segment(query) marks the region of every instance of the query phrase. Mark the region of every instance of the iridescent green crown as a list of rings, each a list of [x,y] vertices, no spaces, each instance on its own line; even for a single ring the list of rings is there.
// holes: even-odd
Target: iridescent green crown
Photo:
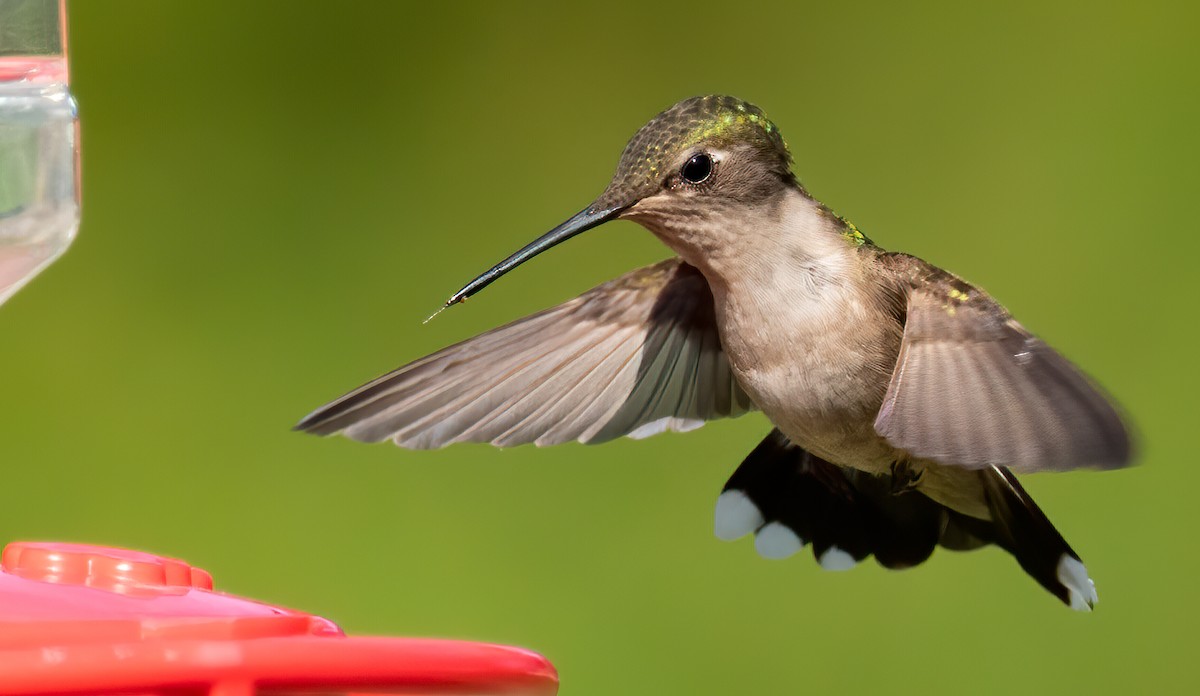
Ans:
[[[778,163],[782,173],[789,171],[792,157],[778,129],[757,106],[730,96],[708,95],[683,100],[659,114],[639,130],[628,143],[620,158],[617,177],[625,185],[621,188],[642,188],[651,182],[659,181],[666,168],[673,166],[681,152],[703,141],[718,149],[749,145]]]

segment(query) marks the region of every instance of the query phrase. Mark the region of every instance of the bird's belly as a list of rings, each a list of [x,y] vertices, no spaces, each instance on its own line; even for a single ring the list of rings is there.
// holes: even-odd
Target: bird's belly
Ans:
[[[796,444],[830,462],[873,472],[884,472],[896,458],[895,450],[875,432],[873,425],[887,382],[867,366],[850,366],[843,363],[836,367],[809,360],[799,360],[791,365],[781,365],[765,368],[733,369],[743,387],[768,418]]]
[[[898,452],[876,433],[873,425],[887,388],[899,349],[900,327],[874,316],[862,316],[852,307],[821,322],[775,323],[768,332],[738,331],[735,323],[728,326],[723,342],[736,378],[767,417],[796,444],[833,463],[873,472],[884,472],[896,459]]]

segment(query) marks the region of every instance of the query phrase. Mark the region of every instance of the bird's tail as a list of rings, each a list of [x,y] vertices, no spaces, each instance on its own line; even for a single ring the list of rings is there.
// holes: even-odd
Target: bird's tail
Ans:
[[[783,558],[811,543],[815,558],[826,570],[846,570],[871,554],[887,568],[906,568],[924,562],[938,545],[954,550],[969,550],[993,543],[1010,552],[1031,577],[1073,609],[1088,610],[1097,601],[1094,587],[1076,554],[1007,469],[995,467],[977,471],[955,470],[963,479],[972,494],[985,498],[978,510],[987,510],[988,519],[967,515],[922,492],[919,479],[912,487],[890,475],[877,476],[826,462],[790,442],[776,429],[750,454],[727,483],[716,505],[715,533],[728,541],[753,532],[758,553],[766,558]]]
[[[992,516],[990,521],[976,520],[990,526],[993,536],[993,542],[1009,551],[1027,573],[1053,594],[1076,610],[1090,610],[1098,600],[1094,585],[1079,557],[1019,483],[1012,473],[1001,467],[992,467],[978,472],[982,479],[989,510]]]

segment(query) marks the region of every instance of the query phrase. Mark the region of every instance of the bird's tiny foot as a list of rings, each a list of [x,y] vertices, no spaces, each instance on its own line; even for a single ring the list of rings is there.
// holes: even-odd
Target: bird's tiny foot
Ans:
[[[914,468],[908,460],[901,460],[903,461],[893,462],[890,467],[892,476],[891,491],[892,495],[898,495],[915,489],[919,484],[925,470]]]

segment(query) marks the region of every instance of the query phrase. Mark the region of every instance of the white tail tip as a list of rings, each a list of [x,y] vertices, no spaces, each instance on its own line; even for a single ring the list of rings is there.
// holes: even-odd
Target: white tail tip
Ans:
[[[844,571],[854,568],[858,563],[851,554],[835,546],[832,546],[822,553],[818,559],[819,564],[823,569],[831,571]]]
[[[1079,560],[1063,553],[1057,567],[1056,574],[1059,581],[1068,589],[1071,608],[1078,611],[1091,611],[1099,600],[1094,583],[1090,578],[1084,565]]]
[[[759,509],[742,490],[731,489],[721,493],[716,502],[714,521],[714,532],[717,538],[726,541],[732,541],[752,532],[764,524],[764,519]]]
[[[787,526],[779,522],[770,522],[758,530],[755,539],[755,547],[760,556],[767,559],[782,559],[792,555],[804,547],[805,541],[799,537]]]

